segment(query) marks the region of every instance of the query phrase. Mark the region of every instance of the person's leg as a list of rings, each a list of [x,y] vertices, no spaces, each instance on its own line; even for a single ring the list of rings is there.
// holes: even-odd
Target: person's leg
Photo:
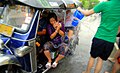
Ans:
[[[66,48],[65,44],[61,43],[63,44],[58,48],[59,52],[58,57],[57,57],[52,65],[53,68],[57,67],[58,62],[65,57],[65,46]]]
[[[69,40],[72,38],[73,34],[73,30],[69,30],[68,35]]]
[[[93,38],[91,48],[90,55],[91,55],[88,62],[87,69],[83,72],[81,73],[90,73],[91,71],[92,66],[93,68],[95,58],[97,57],[99,52],[98,53],[99,49],[96,49],[98,45],[97,43],[96,45],[97,39],[95,38]]]
[[[44,48],[44,53],[47,58],[49,63],[51,63],[52,62],[51,57],[50,51],[53,46],[52,45],[50,42],[46,42],[48,43],[45,43]]]
[[[112,73],[116,73],[120,68],[120,65],[117,60],[115,60],[115,64],[114,64],[112,69]]]
[[[92,57],[90,57],[88,63],[86,71],[82,72],[83,73],[90,73],[91,72],[91,68],[92,68],[94,64],[94,60],[96,60]]]
[[[56,63],[59,63],[57,62],[64,58],[64,55],[59,54],[57,58],[55,60]]]
[[[44,53],[47,58],[49,63],[51,63],[52,62],[51,57],[50,51],[49,50],[45,50]]]
[[[57,63],[62,59],[65,57],[65,49],[66,45],[63,43],[60,44],[62,45],[58,48],[59,54],[58,56],[55,60],[56,64]]]
[[[100,57],[98,57],[96,65],[94,72],[95,73],[100,73],[101,69],[102,69],[103,61]]]

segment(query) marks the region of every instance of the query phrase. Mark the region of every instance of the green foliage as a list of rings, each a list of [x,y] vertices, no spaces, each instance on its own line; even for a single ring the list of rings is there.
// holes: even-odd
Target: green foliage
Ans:
[[[84,8],[86,9],[90,9],[94,7],[95,5],[99,3],[99,0],[80,0],[82,3]]]

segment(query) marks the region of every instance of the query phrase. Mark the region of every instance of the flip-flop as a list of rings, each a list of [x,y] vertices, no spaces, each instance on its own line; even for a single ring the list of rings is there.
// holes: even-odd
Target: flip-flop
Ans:
[[[54,62],[52,65],[53,68],[56,68],[58,64],[59,63]]]
[[[46,66],[45,64],[46,68],[51,68],[51,63],[47,62]]]

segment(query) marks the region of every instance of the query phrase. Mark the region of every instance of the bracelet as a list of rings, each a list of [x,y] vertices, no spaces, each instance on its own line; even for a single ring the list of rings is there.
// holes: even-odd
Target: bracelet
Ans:
[[[58,31],[55,31],[55,33],[58,33]]]

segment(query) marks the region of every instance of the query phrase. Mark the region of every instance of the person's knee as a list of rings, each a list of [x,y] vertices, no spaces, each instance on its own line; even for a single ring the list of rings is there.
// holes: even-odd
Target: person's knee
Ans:
[[[44,45],[44,51],[49,50],[47,45]]]
[[[48,42],[46,43],[45,43],[43,47],[46,52],[47,49],[48,51],[50,47],[50,43]]]
[[[68,35],[68,36],[72,36],[73,34],[73,30],[69,30]]]
[[[65,48],[63,47],[60,48],[60,53],[58,54],[65,56]]]

